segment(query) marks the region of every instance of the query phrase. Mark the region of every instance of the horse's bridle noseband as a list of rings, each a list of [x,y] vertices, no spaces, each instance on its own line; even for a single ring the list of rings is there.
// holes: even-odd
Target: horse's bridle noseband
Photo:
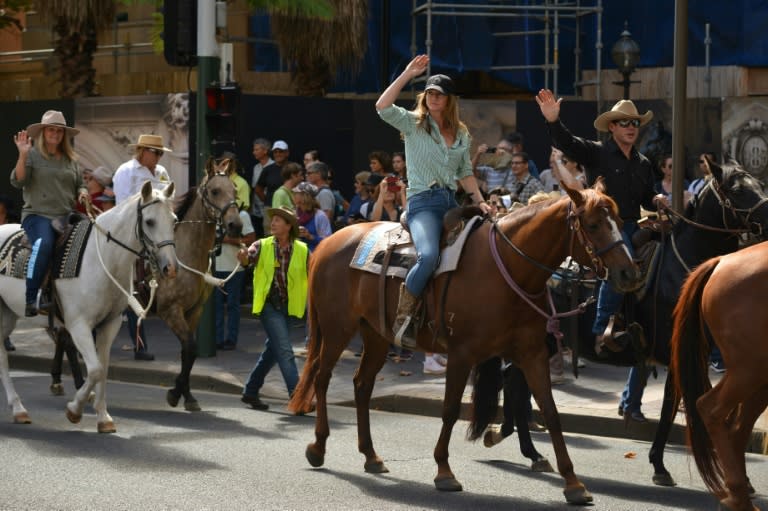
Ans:
[[[758,223],[754,223],[750,221],[751,215],[761,207],[768,203],[768,197],[765,197],[759,201],[755,205],[748,209],[738,208],[733,205],[728,197],[724,193],[715,179],[709,179],[705,189],[708,188],[712,191],[718,202],[723,210],[723,225],[728,229],[728,225],[725,216],[726,210],[730,211],[734,217],[740,219],[745,228],[737,231],[740,233],[749,233],[761,238],[763,232],[762,225]],[[746,216],[742,218],[740,213],[746,213]],[[736,232],[736,230],[731,231]]]
[[[601,280],[607,280],[608,276],[608,269],[601,257],[618,246],[625,244],[623,237],[600,249],[595,249],[594,243],[584,229],[581,223],[581,215],[584,211],[583,205],[574,209],[572,200],[569,204],[569,210],[567,218],[572,235],[570,252],[573,252],[573,238],[576,237],[586,252],[590,259],[597,278]],[[608,215],[608,206],[600,206]]]
[[[235,199],[230,201],[222,207],[219,207],[210,200],[207,186],[210,180],[215,177],[223,177],[229,180],[229,176],[223,172],[217,172],[207,177],[199,188],[197,192],[202,201],[206,214],[216,225],[216,246],[219,246],[225,235],[224,222],[224,217],[229,209],[234,208],[238,211],[240,210]]]

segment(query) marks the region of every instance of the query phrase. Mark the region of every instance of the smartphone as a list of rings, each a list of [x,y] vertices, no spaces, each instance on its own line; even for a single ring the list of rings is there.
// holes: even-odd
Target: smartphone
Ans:
[[[496,153],[497,148],[495,147],[489,147],[486,151],[487,154],[492,154]]]
[[[398,184],[398,180],[397,176],[388,176],[386,177],[387,187],[388,191],[393,192],[398,192],[402,189],[401,188]]]

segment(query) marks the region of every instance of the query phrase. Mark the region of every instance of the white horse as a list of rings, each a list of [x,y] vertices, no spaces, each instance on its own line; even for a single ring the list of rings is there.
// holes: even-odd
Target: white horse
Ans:
[[[175,216],[172,210],[173,182],[163,190],[153,190],[150,182],[145,182],[140,193],[96,218],[87,240],[78,277],[55,279],[54,289],[64,327],[69,331],[86,365],[87,375],[85,383],[66,406],[66,417],[73,423],[79,422],[88,397],[94,387],[96,392],[94,406],[97,413],[98,431],[102,433],[116,432],[116,428],[106,406],[106,382],[111,346],[121,326],[121,316],[128,303],[136,257],[148,257],[153,265],[167,277],[175,276],[177,262],[174,243]],[[17,319],[24,314],[25,279],[12,276],[0,274],[0,338],[6,338],[16,326]],[[0,342],[0,376],[16,423],[27,423],[31,421],[10,379],[7,353]],[[21,228],[17,223],[0,226],[0,246]],[[0,261],[1,268],[10,261]],[[44,316],[40,322],[48,324]]]

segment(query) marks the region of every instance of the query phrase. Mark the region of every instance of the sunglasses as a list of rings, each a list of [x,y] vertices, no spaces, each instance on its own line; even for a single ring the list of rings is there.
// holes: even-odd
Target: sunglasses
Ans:
[[[522,165],[528,162],[522,161],[512,161],[511,164],[514,165]]]
[[[638,119],[623,119],[621,120],[615,121],[620,127],[625,128],[632,126],[636,128],[640,126],[640,120]]]
[[[158,156],[162,156],[164,153],[164,151],[160,149],[150,148],[145,148],[145,150],[150,152]]]

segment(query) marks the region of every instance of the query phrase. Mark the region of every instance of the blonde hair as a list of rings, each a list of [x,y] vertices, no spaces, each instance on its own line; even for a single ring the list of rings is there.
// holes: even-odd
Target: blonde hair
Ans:
[[[553,197],[549,195],[549,193],[542,191],[538,191],[540,192],[537,192],[529,198],[527,203],[528,205],[532,204],[553,198]]]
[[[64,135],[58,147],[66,157],[72,162],[76,162],[77,157],[72,146],[66,129],[64,129]],[[45,142],[44,133],[46,126],[43,126],[35,140],[35,145],[38,149],[38,151],[44,159],[49,160],[50,157],[45,149]]]
[[[370,175],[370,171],[360,171],[362,172],[358,172],[355,176],[355,181],[362,185],[365,185]]]
[[[449,94],[447,98],[446,108],[443,117],[443,128],[447,128],[453,132],[456,137],[461,130],[469,134],[467,126],[460,120],[459,116],[458,99],[455,95]],[[426,92],[422,92],[417,95],[415,112],[417,116],[417,126],[423,129],[431,136],[431,127],[429,121],[429,113],[426,102]]]
[[[301,207],[302,211],[313,212],[321,208],[315,197],[308,193],[304,191],[300,192],[292,192],[296,195],[295,200],[297,207]],[[308,209],[304,209],[306,205]]]

